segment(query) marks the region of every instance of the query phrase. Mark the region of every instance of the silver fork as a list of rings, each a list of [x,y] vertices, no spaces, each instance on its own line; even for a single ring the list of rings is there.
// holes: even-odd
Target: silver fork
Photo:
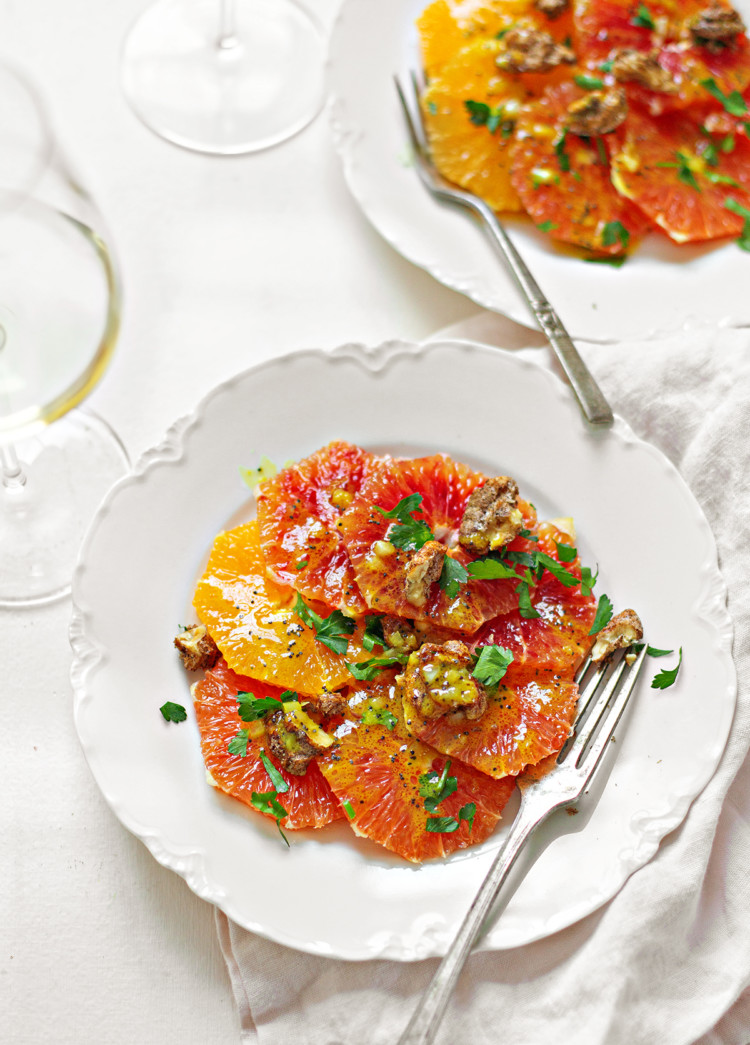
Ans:
[[[589,786],[633,690],[647,653],[645,642],[635,661],[623,651],[595,668],[588,659],[577,673],[581,686],[578,711],[571,735],[559,753],[552,769],[540,778],[518,778],[522,804],[505,842],[498,852],[457,934],[424,993],[398,1045],[429,1045],[433,1040],[461,970],[520,851],[534,830],[555,810],[575,802]]]
[[[395,79],[397,89],[414,153],[416,168],[422,182],[438,200],[463,207],[477,216],[482,222],[491,242],[508,264],[537,321],[539,327],[548,339],[568,379],[586,421],[596,428],[611,427],[614,421],[612,412],[605,398],[575,346],[557,313],[545,296],[495,213],[481,198],[453,186],[440,175],[432,161],[421,115],[419,83],[412,72],[411,79],[412,106],[409,105],[399,79]]]

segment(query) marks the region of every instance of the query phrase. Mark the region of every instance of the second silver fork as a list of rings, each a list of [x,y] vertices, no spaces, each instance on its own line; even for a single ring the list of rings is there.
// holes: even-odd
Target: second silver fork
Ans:
[[[555,310],[543,293],[494,211],[480,198],[450,184],[439,174],[432,161],[421,115],[419,88],[416,78],[412,73],[410,93],[412,105],[407,100],[405,92],[397,78],[395,82],[415,157],[416,169],[425,187],[438,199],[467,209],[480,219],[494,247],[508,264],[542,331],[548,339],[568,379],[585,420],[595,428],[605,428],[613,426],[614,418],[610,407]]]

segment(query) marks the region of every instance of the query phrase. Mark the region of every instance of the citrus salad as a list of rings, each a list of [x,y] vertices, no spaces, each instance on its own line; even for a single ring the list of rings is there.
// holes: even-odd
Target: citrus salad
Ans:
[[[174,639],[187,670],[204,672],[191,689],[209,783],[275,821],[281,831],[321,827],[337,820],[406,859],[418,862],[482,842],[494,830],[519,774],[557,752],[568,735],[578,699],[574,673],[595,640],[603,656],[642,637],[631,610],[613,617],[609,598],[594,596],[595,575],[580,562],[571,518],[542,522],[510,476],[486,476],[442,454],[413,459],[374,454],[346,442],[334,442],[256,484],[257,518],[217,536],[193,600],[199,622]]]
[[[556,240],[584,249],[592,260],[621,261],[647,230],[658,230],[680,244],[732,237],[750,251],[750,48],[741,16],[723,0],[432,0],[417,22],[426,83],[421,100],[433,160],[446,179],[480,196],[497,212],[525,212],[539,228]]]

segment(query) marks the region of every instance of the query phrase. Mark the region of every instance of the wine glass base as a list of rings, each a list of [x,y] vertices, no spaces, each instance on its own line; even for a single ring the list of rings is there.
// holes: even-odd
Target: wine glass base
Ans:
[[[122,57],[122,80],[125,96],[139,118],[158,135],[184,148],[212,154],[244,154],[270,147],[296,134],[319,113],[324,98],[323,73],[326,42],[320,25],[294,0],[237,0],[237,22],[234,34],[223,38],[220,24],[221,0],[158,0],[137,20],[126,39]]]
[[[99,418],[89,412],[76,412],[58,421],[37,438],[24,439],[13,446],[26,480],[22,485],[0,475],[0,607],[18,608],[52,602],[69,594],[72,576],[83,536],[101,500],[111,485],[129,471],[129,461],[126,451],[112,430]]]

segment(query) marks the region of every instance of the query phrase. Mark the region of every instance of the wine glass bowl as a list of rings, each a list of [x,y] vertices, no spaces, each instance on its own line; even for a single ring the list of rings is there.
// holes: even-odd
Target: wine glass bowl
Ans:
[[[0,605],[15,606],[47,601],[67,592],[82,533],[106,488],[127,469],[127,456],[119,440],[102,421],[70,413],[98,383],[110,362],[120,325],[120,278],[101,213],[63,155],[37,91],[23,74],[0,62],[0,248]]]

